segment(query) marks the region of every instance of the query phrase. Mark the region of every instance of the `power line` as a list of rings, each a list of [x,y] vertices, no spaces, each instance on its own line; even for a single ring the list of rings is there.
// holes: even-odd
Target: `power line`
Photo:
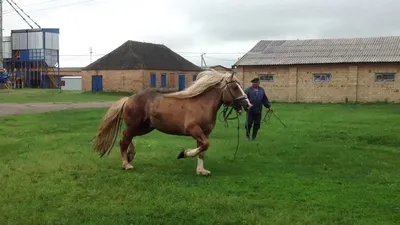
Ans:
[[[208,57],[211,59],[217,60],[232,61],[237,61],[237,59],[231,59],[216,57]]]
[[[230,62],[230,63],[238,61],[238,58],[228,58],[209,56],[203,56],[205,55],[203,52],[201,55],[200,53],[201,59],[201,65],[203,66],[207,66],[205,60],[208,59],[212,61],[221,61]],[[58,55],[63,58],[73,57],[90,57],[90,62],[92,61],[91,58],[93,57],[97,58],[105,55],[107,54],[67,54],[63,55]],[[186,55],[181,53],[183,52],[178,52],[176,53],[181,54],[186,58],[197,58],[200,56],[198,55]],[[69,58],[69,60],[73,60],[70,58]],[[208,52],[207,55],[209,54]]]
[[[45,1],[38,3],[31,4],[25,5],[22,4],[20,5],[26,9],[29,8],[32,8],[29,6],[35,6],[42,5],[52,2],[57,1],[61,1],[59,0],[47,0],[49,1]],[[13,12],[13,9],[7,9],[2,12],[6,13],[10,13]]]
[[[11,1],[6,0],[9,5],[16,11],[14,12],[17,12],[20,17],[31,27],[32,30],[33,28],[33,26],[22,16],[19,12],[10,2]]]
[[[207,52],[207,55],[211,55],[209,54],[216,55],[242,55],[247,53],[245,52]],[[202,54],[205,52],[176,52],[179,54]]]
[[[13,0],[9,0],[23,13],[34,23],[39,27],[37,28],[41,28],[29,15],[24,12],[24,10],[22,10]]]
[[[30,10],[29,12],[45,11],[46,10],[62,8],[66,7],[80,4],[85,3],[96,1],[98,0],[83,0],[85,1],[80,1],[69,4],[60,5],[53,7],[44,8],[35,10]],[[12,13],[14,12],[10,12],[8,13],[3,14],[6,15],[11,16],[13,15]]]
[[[207,55],[243,55],[246,53],[224,52],[214,52],[208,53],[207,51]],[[184,54],[182,55],[189,54],[193,54],[193,57],[197,57],[205,52],[175,52],[178,54]],[[90,56],[90,54],[66,54],[64,55],[59,55],[62,56]],[[97,54],[92,54],[92,56],[102,56],[107,55],[103,53],[99,53]],[[213,56],[211,56],[214,58],[217,58]]]

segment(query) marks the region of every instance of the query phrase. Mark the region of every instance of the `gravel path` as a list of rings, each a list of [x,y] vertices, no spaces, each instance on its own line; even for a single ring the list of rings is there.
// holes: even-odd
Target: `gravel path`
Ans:
[[[24,114],[39,113],[51,111],[57,111],[69,109],[88,108],[97,108],[110,107],[113,102],[81,102],[77,103],[59,102],[42,102],[38,103],[0,103],[0,117],[20,114]]]

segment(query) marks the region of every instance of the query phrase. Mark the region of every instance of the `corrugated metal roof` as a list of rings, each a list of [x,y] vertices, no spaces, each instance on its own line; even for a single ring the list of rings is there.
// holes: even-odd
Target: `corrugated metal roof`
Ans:
[[[262,65],[285,65],[308,64],[346,63],[388,62],[400,62],[400,36],[391,36],[389,37],[350,38],[330,39],[289,40],[262,40],[256,44],[253,48],[238,61],[235,65],[239,66]]]

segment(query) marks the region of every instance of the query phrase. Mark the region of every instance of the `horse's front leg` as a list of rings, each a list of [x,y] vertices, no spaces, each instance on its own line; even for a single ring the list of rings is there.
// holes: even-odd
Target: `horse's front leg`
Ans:
[[[210,171],[205,169],[204,166],[204,158],[205,152],[200,152],[202,153],[198,154],[197,159],[197,164],[196,173],[199,174],[207,176],[208,175],[211,173]]]
[[[204,153],[209,147],[208,137],[205,135],[200,127],[196,125],[196,126],[189,127],[187,130],[189,134],[191,134],[193,138],[195,138],[197,142],[197,148],[193,149],[188,149],[184,151],[183,151],[179,154],[178,159],[182,158],[191,157],[195,157],[197,156],[198,161],[196,170],[197,174],[205,175],[209,175],[211,172],[207,170],[204,169]]]

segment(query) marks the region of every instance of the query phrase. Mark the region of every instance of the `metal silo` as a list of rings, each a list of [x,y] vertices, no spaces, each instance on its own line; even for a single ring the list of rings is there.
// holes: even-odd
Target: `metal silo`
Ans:
[[[58,88],[60,83],[59,74],[59,28],[41,28],[37,29],[11,30],[11,38],[12,58],[6,61],[7,70],[12,74],[14,82],[17,83],[17,87],[21,86],[26,87]]]

